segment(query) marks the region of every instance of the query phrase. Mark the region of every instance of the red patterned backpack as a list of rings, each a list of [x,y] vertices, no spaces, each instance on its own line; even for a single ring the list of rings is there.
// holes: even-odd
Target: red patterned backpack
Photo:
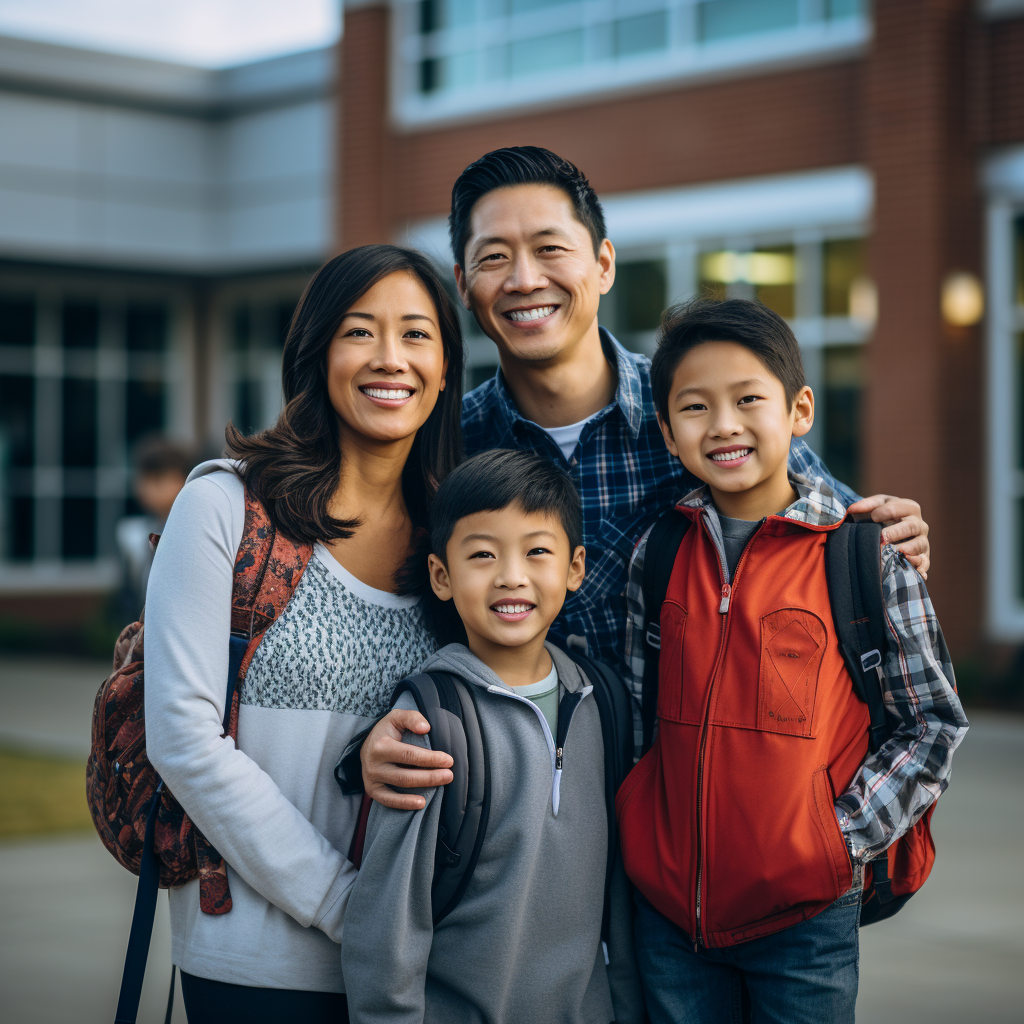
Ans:
[[[165,787],[147,757],[144,710],[144,611],[139,621],[125,627],[115,646],[112,674],[101,685],[94,704],[91,748],[86,771],[87,799],[94,823],[104,845],[122,865],[140,877],[115,1023],[136,1021],[155,910],[157,889],[178,886],[199,877],[201,911],[208,914],[226,914],[232,907],[225,863]],[[312,554],[312,548],[278,535],[261,504],[246,491],[244,529],[234,566],[228,674],[223,728],[225,736],[237,736],[239,686],[262,638],[286,606]]]

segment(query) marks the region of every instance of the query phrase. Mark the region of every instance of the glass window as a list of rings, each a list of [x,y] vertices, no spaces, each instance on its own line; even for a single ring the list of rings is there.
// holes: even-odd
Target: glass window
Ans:
[[[65,378],[63,382],[62,424],[63,438],[63,466],[68,467],[95,467],[97,463],[96,455],[97,429],[97,383],[95,379],[79,379]]]
[[[126,308],[125,339],[126,348],[131,352],[163,352],[167,345],[168,312],[165,306],[158,304],[131,304]]]
[[[615,313],[613,332],[625,336],[633,333],[653,331],[657,328],[666,303],[666,266],[664,260],[646,260],[619,264],[616,269],[616,280],[613,288]]]
[[[582,28],[513,42],[509,45],[509,73],[514,77],[544,71],[556,71],[581,64],[583,60],[584,40]]]
[[[1024,306],[1024,216],[1020,216],[1015,220],[1014,229],[1014,299],[1017,306]]]
[[[35,304],[32,299],[13,296],[0,297],[0,346],[30,346],[34,344],[35,326]]]
[[[165,388],[162,379],[155,374],[147,377],[133,379],[126,382],[125,389],[125,437],[129,446],[142,436],[162,430],[165,424]]]
[[[855,281],[866,278],[866,257],[864,240],[859,238],[826,241],[824,245],[823,298],[823,311],[826,316],[839,316],[846,317],[850,315],[850,296]]]
[[[31,467],[33,461],[34,378],[30,376],[0,375],[0,466]]]
[[[62,342],[65,349],[95,349],[98,341],[99,310],[96,302],[64,302],[62,310]]]
[[[824,355],[824,394],[825,425],[823,458],[833,476],[858,491],[860,486],[860,428],[863,381],[863,348],[858,345],[826,347]]]
[[[865,15],[866,0],[827,0],[826,7],[826,16],[832,20],[838,20]]]
[[[757,299],[787,319],[795,316],[796,259],[794,245],[766,247],[744,252],[724,250],[703,253],[700,258],[700,289],[703,294],[716,298],[744,298]]]
[[[617,56],[627,56],[666,48],[668,44],[668,12],[661,11],[620,20],[615,23],[615,52]]]
[[[62,502],[62,558],[67,559],[86,559],[96,557],[96,499],[89,497],[65,497]]]
[[[698,27],[699,38],[704,41],[714,41],[797,26],[800,19],[800,0],[707,0],[699,6]]]

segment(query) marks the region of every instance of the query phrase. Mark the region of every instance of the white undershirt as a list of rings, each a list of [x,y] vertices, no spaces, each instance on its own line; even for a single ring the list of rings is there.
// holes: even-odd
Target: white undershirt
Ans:
[[[567,462],[571,460],[574,451],[577,445],[583,428],[590,418],[591,417],[570,425],[550,428],[542,428],[556,443]]]

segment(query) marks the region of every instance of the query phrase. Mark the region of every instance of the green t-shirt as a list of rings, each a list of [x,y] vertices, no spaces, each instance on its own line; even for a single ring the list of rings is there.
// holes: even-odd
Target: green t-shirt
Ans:
[[[558,676],[553,661],[551,670],[545,678],[536,683],[514,687],[515,693],[519,696],[527,698],[541,710],[548,724],[551,733],[552,741],[556,741],[557,733],[558,705]]]

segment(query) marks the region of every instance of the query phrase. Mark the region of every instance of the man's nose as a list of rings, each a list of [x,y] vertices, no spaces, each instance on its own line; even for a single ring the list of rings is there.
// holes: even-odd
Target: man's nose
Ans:
[[[512,261],[511,270],[504,283],[504,289],[507,293],[522,292],[520,293],[530,292],[548,287],[549,283],[546,275],[542,273],[542,268],[537,265],[536,261],[528,256],[519,256]]]

